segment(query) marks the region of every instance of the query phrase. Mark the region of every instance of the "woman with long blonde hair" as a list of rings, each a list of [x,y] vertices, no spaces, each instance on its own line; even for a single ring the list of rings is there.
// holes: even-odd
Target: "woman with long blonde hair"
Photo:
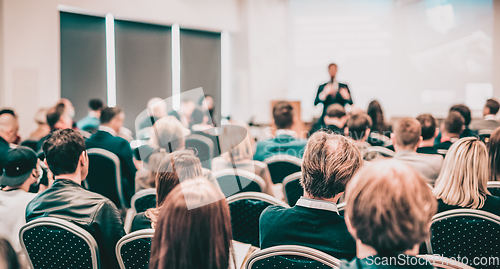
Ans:
[[[459,140],[452,145],[446,155],[441,172],[436,182],[433,193],[438,200],[438,212],[442,212],[447,210],[465,208],[482,210],[497,214],[500,214],[500,198],[491,195],[487,188],[487,182],[490,177],[490,169],[488,151],[484,143],[474,137],[467,137]]]

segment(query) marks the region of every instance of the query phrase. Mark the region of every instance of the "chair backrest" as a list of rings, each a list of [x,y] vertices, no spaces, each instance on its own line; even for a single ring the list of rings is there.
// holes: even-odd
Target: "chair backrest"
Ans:
[[[195,148],[197,151],[197,156],[202,164],[203,167],[209,169],[211,168],[211,160],[213,159],[214,149],[214,142],[209,138],[199,134],[191,134],[185,138],[185,148]]]
[[[376,156],[380,156],[384,157],[391,158],[394,156],[395,152],[391,150],[384,147],[376,146],[371,146],[373,147],[368,147],[363,151],[365,151],[365,155],[371,155],[370,161],[371,159],[375,159]]]
[[[275,155],[265,159],[263,162],[267,164],[269,169],[272,180],[274,184],[282,183],[285,177],[294,173],[301,171],[302,160],[294,156],[282,154],[278,155]]]
[[[144,212],[148,209],[157,207],[156,206],[156,189],[154,188],[149,188],[151,189],[146,189],[138,191],[131,199],[131,208],[135,214],[139,213]]]
[[[294,206],[303,194],[303,189],[300,183],[300,179],[302,176],[302,172],[297,172],[285,177],[285,178],[282,183],[283,185],[283,192],[285,200],[289,206]]]
[[[344,216],[345,212],[346,202],[341,202],[343,203],[339,203],[337,206],[337,209],[340,216]]]
[[[259,236],[259,224],[260,214],[269,206],[275,205],[287,208],[289,207],[287,204],[269,195],[261,193],[245,192],[227,198],[231,213],[231,218],[233,235],[233,239],[240,242],[250,244],[256,247],[260,247]]]
[[[128,234],[119,240],[117,243],[115,252],[116,252],[117,259],[121,269],[149,269],[149,264],[151,249],[151,245],[152,239],[154,235],[154,229],[144,229]]]
[[[491,194],[496,196],[500,196],[500,181],[489,181],[488,183],[487,181],[487,186],[488,190]]]
[[[456,209],[443,212],[436,215],[432,218],[431,230],[432,234],[430,239],[426,240],[426,246],[429,254],[438,254],[447,257],[500,257],[500,249],[499,245],[500,239],[500,216],[485,211],[468,209]]]
[[[427,260],[435,267],[433,268],[455,269],[474,269],[474,268],[460,262],[456,259],[452,259],[436,255],[417,255],[417,257],[426,259]]]
[[[215,177],[225,197],[229,197],[236,194],[244,192],[262,192],[263,189],[265,189],[266,185],[265,181],[259,176],[251,172],[241,169],[226,169],[214,172],[213,171],[213,176]]]
[[[85,180],[89,190],[100,194],[113,201],[118,208],[124,208],[126,204],[123,193],[121,181],[121,168],[119,159],[113,152],[98,148],[91,148],[87,150],[89,158],[89,172],[87,178]]]
[[[25,255],[29,258],[30,268],[38,269],[39,268],[88,268],[99,269],[99,255],[98,246],[95,240],[90,233],[74,224],[61,219],[49,217],[45,217],[36,219],[24,225],[20,230],[19,236],[21,245]]]
[[[264,249],[253,253],[246,262],[244,268],[249,269],[264,269],[268,268],[279,269],[298,268],[324,269],[339,268],[340,264],[340,260],[318,250],[302,246],[288,245],[284,245]]]

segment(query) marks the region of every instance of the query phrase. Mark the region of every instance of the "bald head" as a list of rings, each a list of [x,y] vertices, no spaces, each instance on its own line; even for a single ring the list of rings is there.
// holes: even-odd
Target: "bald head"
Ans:
[[[16,139],[18,134],[19,126],[17,118],[11,114],[7,113],[0,115],[0,137],[1,137],[8,142],[11,143],[15,142]]]

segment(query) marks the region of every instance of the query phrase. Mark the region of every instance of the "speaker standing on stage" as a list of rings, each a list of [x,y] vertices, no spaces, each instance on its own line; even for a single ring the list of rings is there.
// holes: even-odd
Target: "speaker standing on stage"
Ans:
[[[319,86],[314,104],[316,107],[319,103],[323,103],[323,112],[319,121],[320,125],[323,123],[323,119],[326,114],[327,109],[331,104],[338,103],[343,106],[347,104],[353,105],[353,103],[349,89],[347,84],[339,83],[336,79],[337,65],[333,63],[328,66],[328,70],[331,78],[329,82],[326,83]]]

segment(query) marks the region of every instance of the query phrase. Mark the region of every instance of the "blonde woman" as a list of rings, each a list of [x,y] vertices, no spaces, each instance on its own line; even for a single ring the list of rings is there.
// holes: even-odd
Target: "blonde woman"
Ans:
[[[500,198],[491,195],[487,189],[487,182],[490,177],[490,171],[488,151],[484,143],[474,137],[467,137],[459,140],[451,146],[444,160],[443,166],[434,188],[433,193],[438,200],[438,212],[442,212],[447,210],[464,208],[484,210],[495,214],[500,215]]]

